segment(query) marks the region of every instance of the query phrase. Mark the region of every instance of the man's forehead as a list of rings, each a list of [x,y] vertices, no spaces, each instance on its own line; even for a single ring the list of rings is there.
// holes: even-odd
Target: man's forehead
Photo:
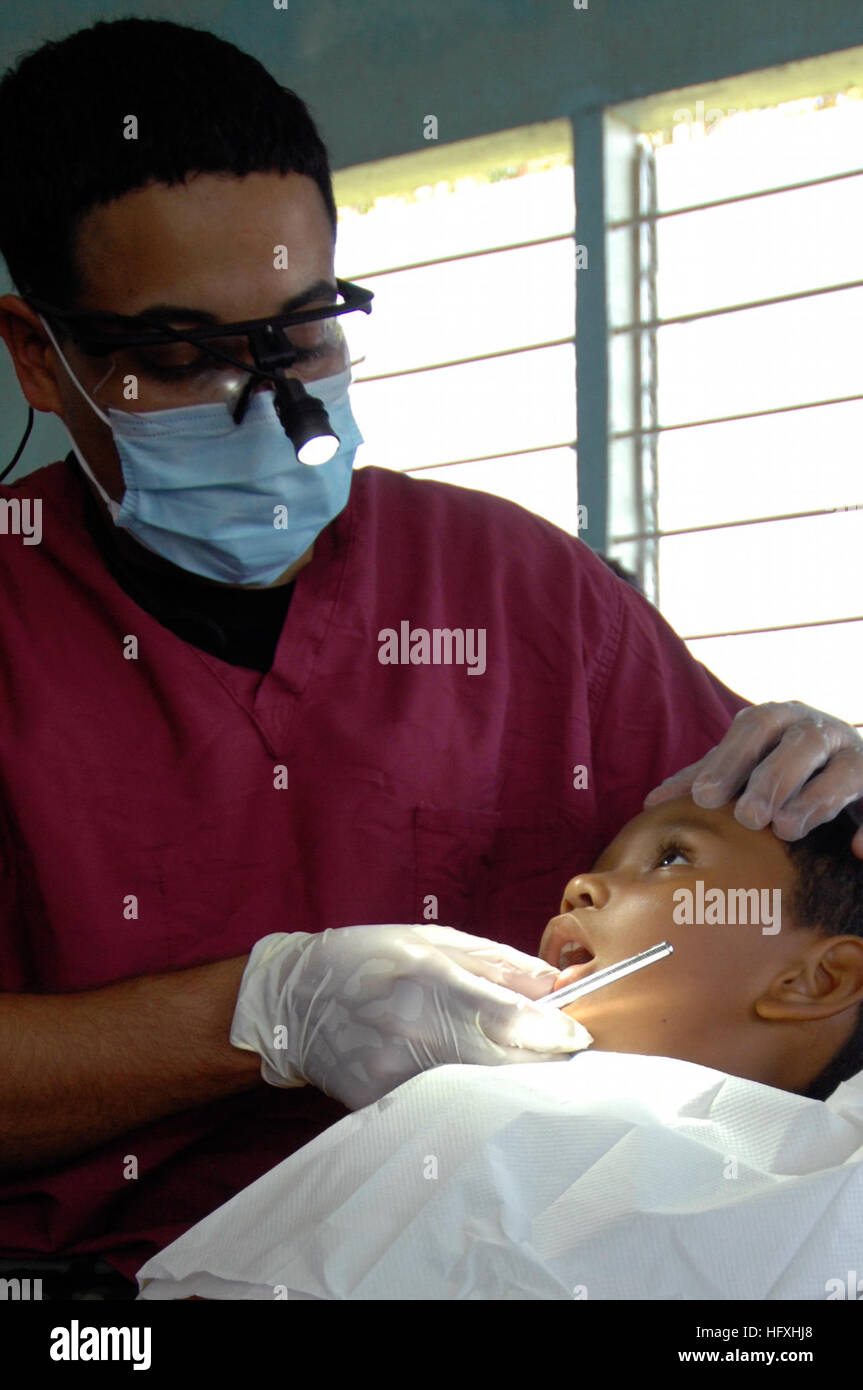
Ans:
[[[148,321],[158,320],[169,324],[192,323],[198,325],[216,325],[227,321],[201,306],[188,303],[148,303],[136,311],[135,317],[146,315]],[[335,280],[320,278],[287,299],[275,303],[272,308],[272,316],[289,314],[310,305],[317,306],[335,302],[338,296],[338,290]]]
[[[213,315],[217,321],[230,322],[277,313],[283,303],[302,295],[319,280],[333,280],[334,233],[319,187],[310,177],[294,174],[266,173],[235,177],[205,174],[176,185],[153,183],[93,208],[81,219],[74,250],[84,292],[79,307],[132,315],[144,312],[150,304],[184,305]]]

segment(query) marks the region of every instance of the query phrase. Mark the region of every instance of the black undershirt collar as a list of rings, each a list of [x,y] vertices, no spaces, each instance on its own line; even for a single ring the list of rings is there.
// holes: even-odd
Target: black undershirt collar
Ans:
[[[114,579],[134,602],[183,640],[231,664],[264,672],[270,669],[294,588],[293,583],[266,589],[234,589],[214,587],[189,574],[163,576],[154,572],[143,558],[140,564],[117,547],[113,525],[106,522],[96,503],[73,452],[64,460],[79,481],[84,499],[84,518],[90,535]]]

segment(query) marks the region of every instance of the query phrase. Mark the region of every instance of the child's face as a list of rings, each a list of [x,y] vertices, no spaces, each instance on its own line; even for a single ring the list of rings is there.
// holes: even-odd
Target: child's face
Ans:
[[[591,1032],[597,1049],[677,1057],[757,1079],[780,1074],[789,1039],[789,1025],[760,1017],[754,1005],[770,986],[812,950],[817,933],[795,927],[789,912],[795,874],[782,842],[769,830],[749,831],[735,820],[733,803],[716,810],[699,809],[687,795],[642,813],[628,823],[587,874],[575,876],[567,885],[561,911],[546,927],[540,948],[542,959],[563,970],[558,988],[668,939],[675,953],[573,1003],[567,1011]],[[719,888],[727,908],[729,889],[758,889],[759,922],[753,922],[752,894],[738,913],[749,925],[711,924],[698,922],[698,879],[705,895]],[[690,891],[695,924],[679,925],[682,900],[671,895],[683,887]],[[587,947],[594,960],[567,968],[567,946]],[[779,912],[771,924],[761,914],[761,904]]]

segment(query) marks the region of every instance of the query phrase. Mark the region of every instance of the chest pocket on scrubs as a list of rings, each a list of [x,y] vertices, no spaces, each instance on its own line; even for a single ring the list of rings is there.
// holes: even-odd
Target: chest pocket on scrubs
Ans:
[[[414,876],[415,922],[432,921],[509,944],[535,956],[547,920],[558,913],[566,882],[576,869],[584,866],[579,850],[579,832],[575,826],[558,818],[541,820],[534,817],[421,807],[415,811],[415,872]]]

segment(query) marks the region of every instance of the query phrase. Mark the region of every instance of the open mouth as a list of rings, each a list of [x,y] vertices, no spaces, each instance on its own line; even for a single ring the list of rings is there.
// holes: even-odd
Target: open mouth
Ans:
[[[578,981],[591,972],[595,959],[594,954],[587,946],[575,941],[568,941],[561,950],[558,967],[562,972],[554,988],[558,989]]]

